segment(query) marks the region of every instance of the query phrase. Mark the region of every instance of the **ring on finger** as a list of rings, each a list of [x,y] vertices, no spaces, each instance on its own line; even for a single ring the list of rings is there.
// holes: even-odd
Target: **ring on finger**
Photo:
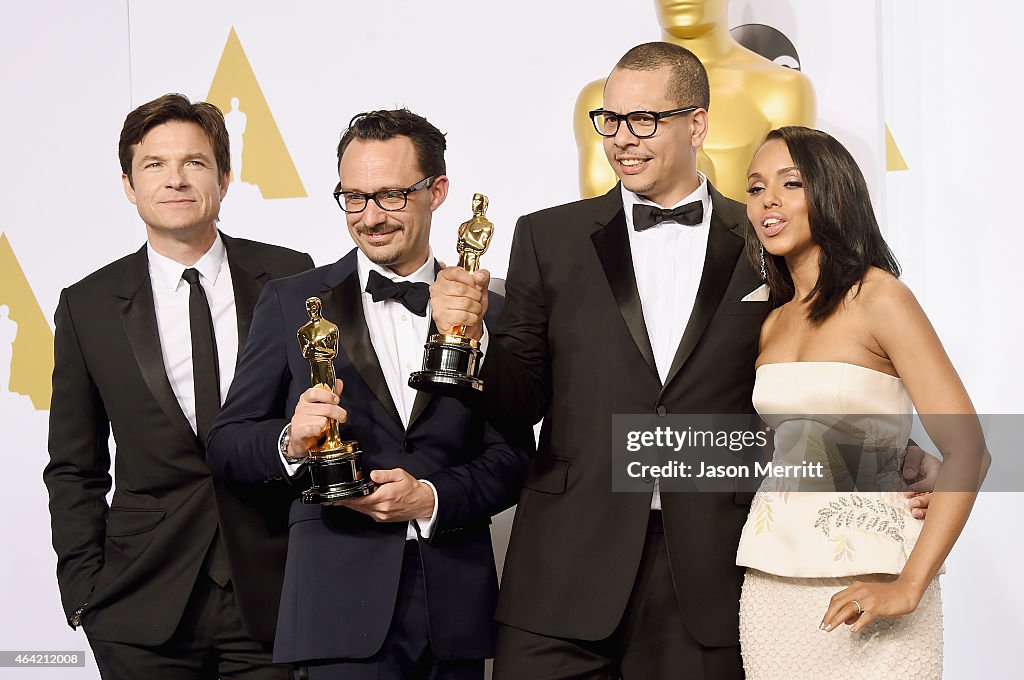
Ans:
[[[865,610],[864,609],[857,600],[852,600],[852,602],[857,608],[857,615],[859,615],[863,614]]]

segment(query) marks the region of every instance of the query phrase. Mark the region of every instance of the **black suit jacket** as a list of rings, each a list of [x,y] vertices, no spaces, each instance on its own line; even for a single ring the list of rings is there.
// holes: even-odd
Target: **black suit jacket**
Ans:
[[[48,491],[58,582],[66,615],[88,602],[82,622],[90,638],[153,646],[165,642],[175,630],[218,526],[232,567],[232,579],[245,628],[255,640],[272,641],[286,545],[286,521],[290,490],[286,484],[231,488],[214,482],[206,463],[203,445],[192,430],[173,393],[163,363],[145,248],[114,262],[62,291],[55,315],[55,360],[49,435],[50,460],[43,475]],[[268,280],[313,267],[308,254],[223,235],[233,285],[240,347],[245,343],[258,294]],[[111,486],[108,438],[112,428],[117,447],[114,465],[116,486],[109,509],[105,497]]]
[[[619,186],[609,194],[523,216],[516,227],[506,285],[507,305],[493,331],[481,375],[487,387],[482,397],[489,408],[531,422],[544,418],[537,455],[531,464],[517,510],[504,570],[497,618],[506,624],[547,635],[590,640],[607,638],[619,623],[634,584],[645,540],[651,493],[612,493],[612,414],[750,413],[759,328],[768,310],[768,302],[739,302],[762,283],[743,256],[742,226],[746,220],[743,206],[711,189],[713,208],[706,260],[694,307],[664,385],[657,374],[636,285]],[[665,493],[661,496],[666,540],[680,606],[689,631],[702,645],[717,646],[737,645],[739,593],[743,571],[734,564],[739,535],[748,509],[749,496],[729,493]]]
[[[337,263],[267,285],[256,309],[251,333],[227,401],[209,436],[208,461],[217,478],[249,483],[282,477],[284,471],[278,449],[279,434],[293,413],[300,394],[310,387],[310,367],[299,351],[295,330],[309,321],[304,302],[312,294],[322,298],[324,317],[340,327],[340,346],[335,362],[336,375],[345,383],[340,403],[350,412],[340,435],[359,441],[366,470],[400,468],[435,485],[440,505],[431,539],[418,541],[425,577],[431,648],[439,659],[472,659],[493,656],[495,603],[497,583],[489,529],[490,517],[515,503],[533,446],[533,432],[527,427],[510,428],[484,418],[455,398],[418,394],[407,429],[403,425],[370,340],[362,308],[355,250]],[[379,523],[346,508],[303,504],[296,499],[291,510],[288,556],[274,656],[276,662],[369,657],[378,651],[388,631],[395,606],[408,523]],[[297,491],[304,480],[296,478]]]

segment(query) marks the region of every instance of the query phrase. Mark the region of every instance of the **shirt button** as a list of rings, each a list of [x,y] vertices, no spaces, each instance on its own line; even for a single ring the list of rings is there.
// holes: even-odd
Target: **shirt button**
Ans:
[[[413,366],[411,362],[406,362],[405,364],[405,368],[408,370],[412,370]]]
[[[657,416],[666,416],[668,412],[667,407],[663,404],[659,404],[656,409]]]
[[[408,318],[406,314],[402,314],[400,318],[403,322],[408,320]]]

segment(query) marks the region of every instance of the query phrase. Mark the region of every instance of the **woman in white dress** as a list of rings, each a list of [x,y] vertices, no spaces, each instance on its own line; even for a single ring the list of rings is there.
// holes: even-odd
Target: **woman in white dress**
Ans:
[[[773,300],[782,304],[769,314],[762,327],[753,404],[776,433],[775,461],[824,460],[829,477],[797,491],[788,481],[768,477],[755,497],[738,549],[737,563],[747,568],[740,605],[741,647],[748,679],[843,678],[940,678],[942,673],[942,611],[937,574],[968,518],[987,459],[972,403],[929,322],[910,290],[898,279],[899,269],[877,226],[863,175],[846,149],[828,134],[799,126],[774,130],[752,159],[748,180],[749,253],[767,282]],[[899,475],[915,408],[945,460],[924,521],[914,518]],[[844,479],[835,433],[856,435],[862,456]]]

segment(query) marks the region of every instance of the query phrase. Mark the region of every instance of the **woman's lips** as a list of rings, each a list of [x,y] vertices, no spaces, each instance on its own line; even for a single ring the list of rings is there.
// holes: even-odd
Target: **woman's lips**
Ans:
[[[762,220],[762,227],[766,236],[769,237],[773,237],[779,233],[788,223],[786,219],[780,216],[770,216],[772,217],[767,217]]]

